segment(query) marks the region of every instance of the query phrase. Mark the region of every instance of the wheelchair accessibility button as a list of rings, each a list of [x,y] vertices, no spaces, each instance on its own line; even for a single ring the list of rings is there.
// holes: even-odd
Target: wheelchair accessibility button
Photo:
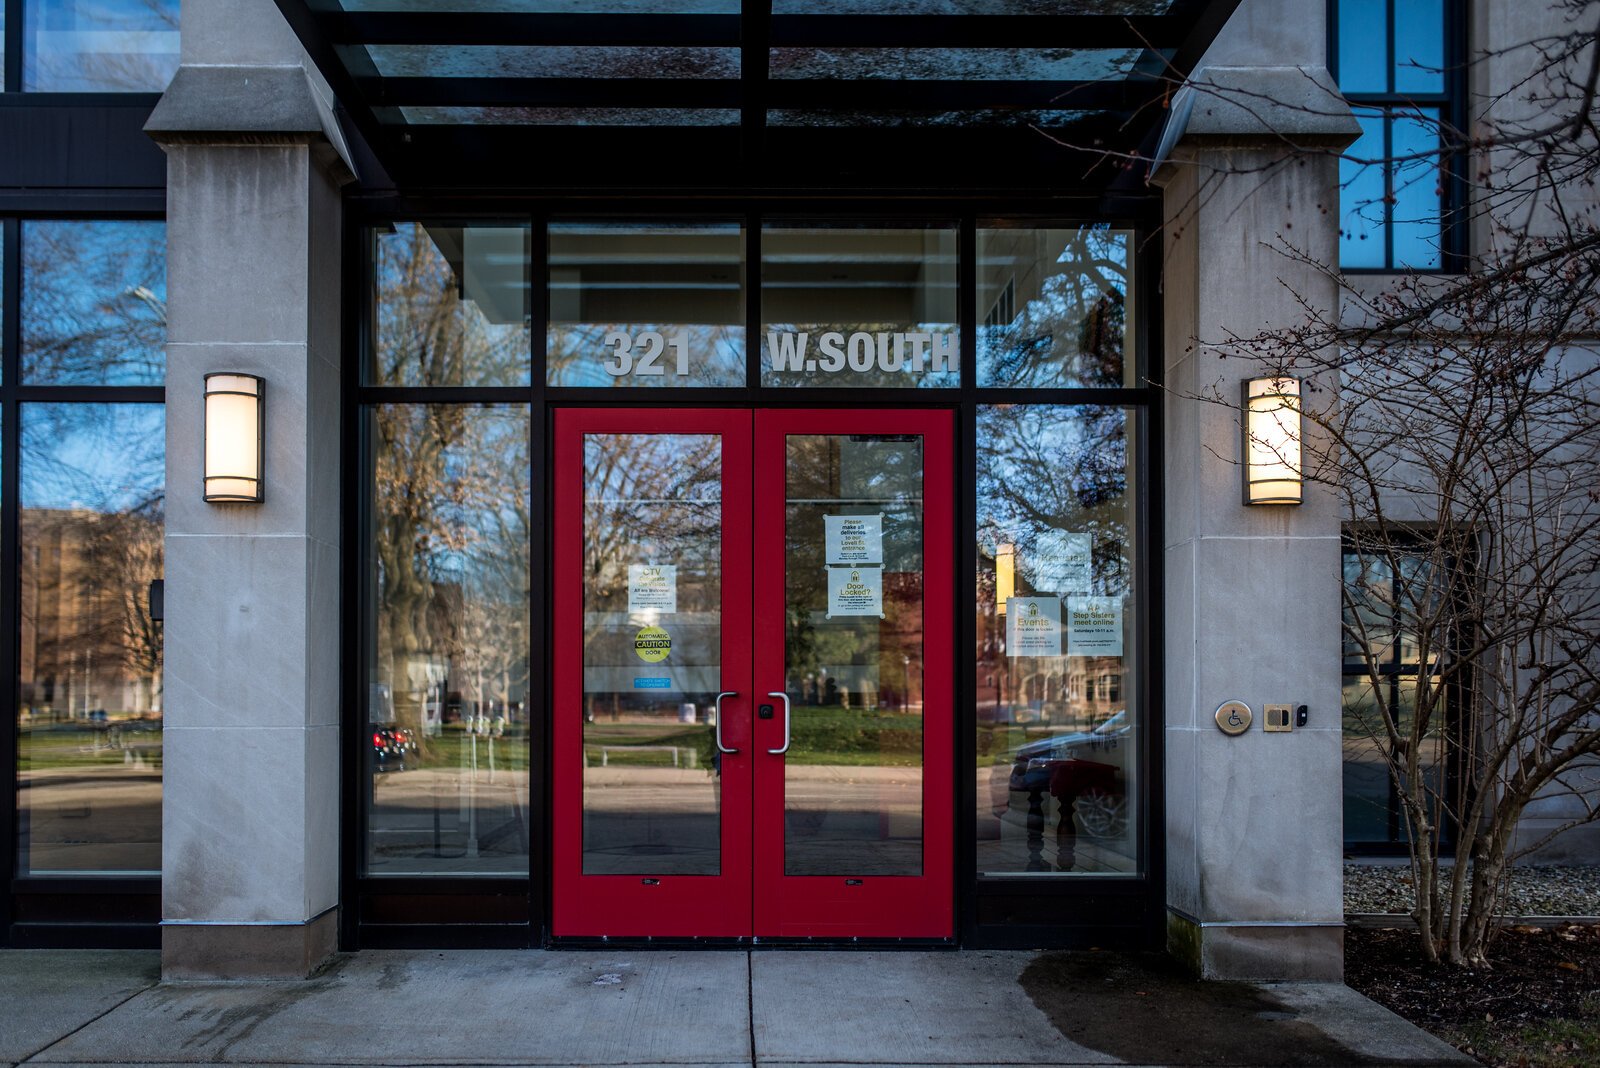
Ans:
[[[1251,710],[1246,703],[1235,701],[1228,701],[1219,706],[1215,713],[1215,720],[1218,727],[1222,732],[1231,736],[1240,735],[1249,729],[1253,718]]]

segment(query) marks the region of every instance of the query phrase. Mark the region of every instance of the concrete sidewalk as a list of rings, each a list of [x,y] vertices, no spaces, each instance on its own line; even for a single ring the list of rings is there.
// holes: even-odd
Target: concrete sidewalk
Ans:
[[[1191,983],[1162,960],[1101,953],[761,951],[368,951],[343,957],[313,980],[295,983],[160,984],[155,953],[135,952],[0,950],[0,1064],[617,1065],[1274,1065],[1473,1064],[1456,1051],[1339,984]]]

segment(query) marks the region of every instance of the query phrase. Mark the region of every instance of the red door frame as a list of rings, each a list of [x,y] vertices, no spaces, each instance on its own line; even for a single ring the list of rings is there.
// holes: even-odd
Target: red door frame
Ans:
[[[765,410],[756,413],[755,605],[755,687],[758,694],[785,690],[785,588],[786,436],[793,434],[914,434],[923,437],[923,603],[924,607],[923,860],[921,876],[788,876],[784,870],[784,758],[767,752],[784,744],[782,716],[755,723],[755,934],[763,938],[950,938],[953,934],[953,663],[953,496],[953,413],[942,410]]]
[[[672,937],[744,937],[751,931],[751,808],[748,803],[753,759],[750,733],[751,605],[748,581],[751,564],[751,413],[734,409],[562,409],[555,413],[553,531],[553,717],[552,933],[557,936]],[[716,434],[722,436],[722,689],[739,694],[722,702],[724,745],[740,750],[720,760],[721,875],[711,876],[584,875],[582,871],[583,707],[583,437],[592,433]]]
[[[557,937],[951,938],[953,934],[954,550],[953,412],[943,410],[557,409],[553,452],[552,835],[552,934]],[[754,722],[755,695],[784,689],[786,438],[787,434],[879,434],[918,434],[924,441],[923,499],[924,691],[923,863],[921,876],[789,876],[784,873],[784,758],[766,752],[783,744],[783,720]],[[721,760],[721,874],[717,876],[584,875],[582,871],[583,721],[582,573],[583,435],[590,433],[718,434],[722,436],[723,688],[739,694],[723,703],[723,743],[740,751]]]

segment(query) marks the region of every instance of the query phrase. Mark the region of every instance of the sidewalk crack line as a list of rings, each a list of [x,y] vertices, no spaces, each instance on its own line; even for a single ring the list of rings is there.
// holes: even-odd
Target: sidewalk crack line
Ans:
[[[159,986],[159,979],[133,992],[110,1007],[74,1028],[65,1034],[51,1040],[38,1049],[19,1059],[16,1063],[19,1066],[30,1063],[37,1057],[77,1034],[128,1003],[135,998]]]

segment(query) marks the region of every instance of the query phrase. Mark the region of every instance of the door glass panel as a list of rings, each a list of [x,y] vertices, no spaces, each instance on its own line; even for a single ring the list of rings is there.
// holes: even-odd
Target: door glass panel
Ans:
[[[714,747],[714,700],[722,685],[722,461],[719,435],[589,434],[584,437],[583,591],[584,665],[583,870],[584,874],[720,874],[720,756]]]
[[[791,699],[791,744],[785,766],[785,872],[789,875],[921,875],[923,847],[923,445],[920,436],[795,435],[787,437],[785,687]]]

